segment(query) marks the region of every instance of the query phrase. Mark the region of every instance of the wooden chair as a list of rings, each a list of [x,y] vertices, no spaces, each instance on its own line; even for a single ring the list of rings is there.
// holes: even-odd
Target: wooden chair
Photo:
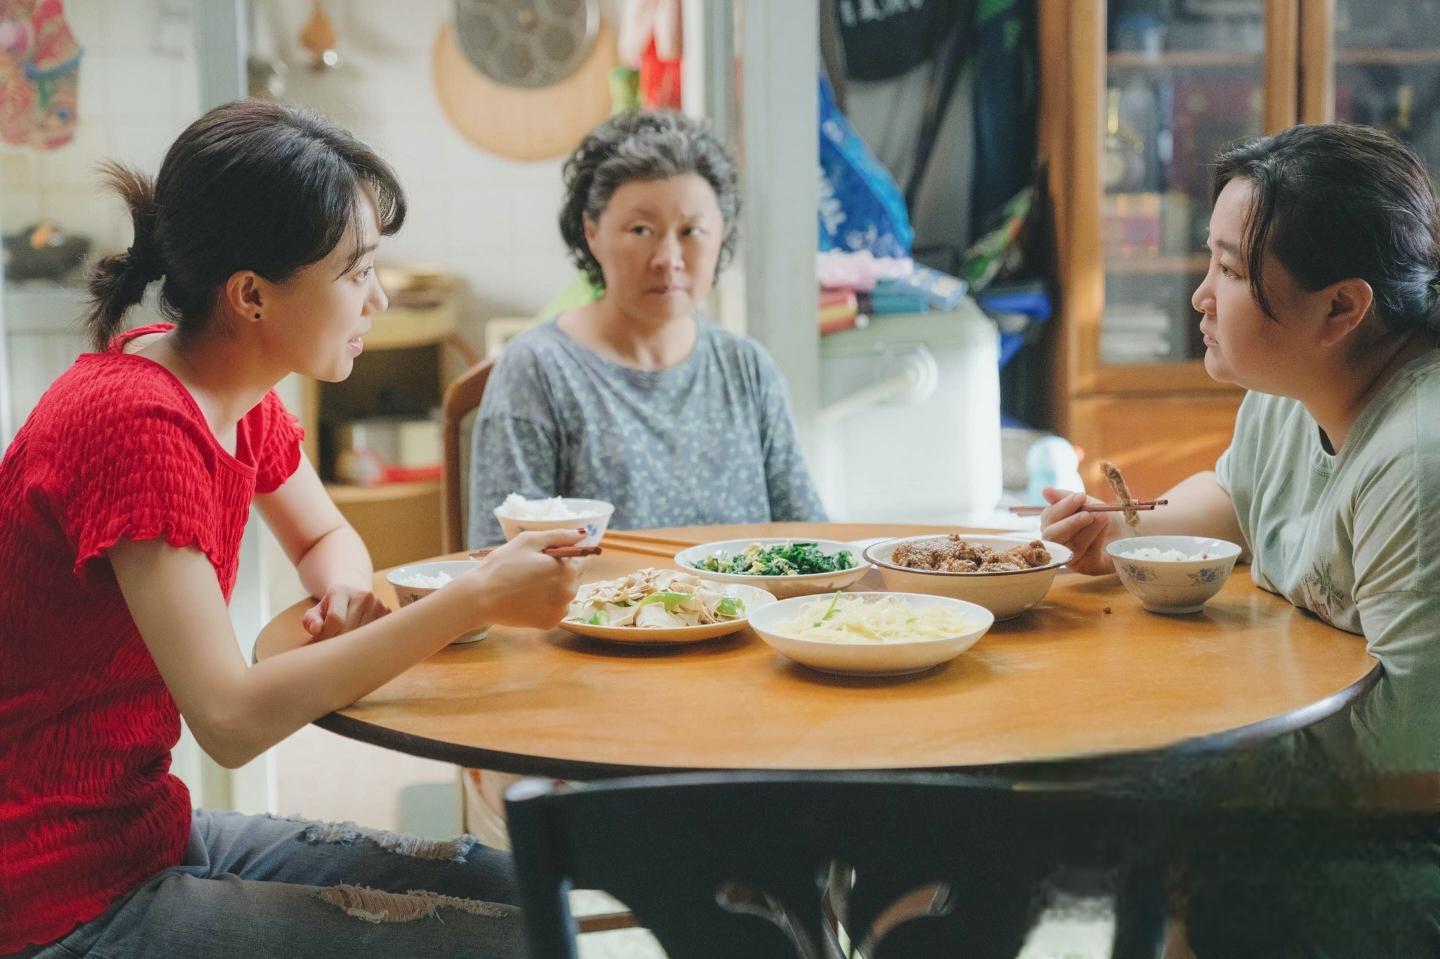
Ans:
[[[452,553],[465,549],[464,506],[468,464],[463,461],[461,427],[463,419],[479,407],[494,362],[494,358],[485,358],[471,366],[447,387],[442,398],[442,432],[443,454],[442,493],[444,520],[442,539],[444,552]]]
[[[896,959],[1015,957],[1039,917],[1047,884],[1059,869],[1103,870],[1114,877],[1116,928],[1112,957],[1153,959],[1161,947],[1165,916],[1164,860],[1166,821],[1154,806],[1137,799],[1098,796],[1075,790],[1018,790],[1008,782],[973,777],[869,774],[743,774],[664,775],[574,786],[527,779],[507,792],[510,831],[533,958],[574,959],[576,926],[567,906],[569,888],[600,888],[624,901],[670,956],[688,959],[818,959],[833,956]]]
[[[461,428],[466,417],[479,407],[496,357],[490,356],[472,365],[449,385],[442,399],[442,432],[443,454],[442,490],[444,521],[442,533],[443,549],[447,554],[466,549],[465,511],[464,506],[469,469],[464,457]],[[480,836],[487,844],[499,848],[509,848],[503,806],[498,800],[499,791],[515,777],[487,770],[464,768],[459,770],[459,799],[463,829]],[[582,918],[580,925],[583,932],[598,932],[630,927],[633,923],[629,912],[605,912]]]

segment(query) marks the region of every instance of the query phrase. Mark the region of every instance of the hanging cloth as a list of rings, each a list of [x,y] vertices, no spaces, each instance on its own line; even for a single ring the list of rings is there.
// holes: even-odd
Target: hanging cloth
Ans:
[[[907,0],[903,3],[884,0],[825,0],[835,5],[846,74],[851,79],[870,81],[890,79],[908,72],[931,58],[948,37],[955,18],[956,6],[953,0]]]
[[[55,149],[73,140],[77,118],[79,66],[82,52],[65,19],[62,0],[0,0],[0,140],[13,145],[26,145],[44,149]]]
[[[653,109],[681,109],[682,29],[680,0],[626,0],[620,20],[618,47],[621,63],[638,70],[641,106]]]

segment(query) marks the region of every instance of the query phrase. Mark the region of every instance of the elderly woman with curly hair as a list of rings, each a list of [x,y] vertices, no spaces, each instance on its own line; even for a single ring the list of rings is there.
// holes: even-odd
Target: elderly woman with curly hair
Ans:
[[[559,225],[573,260],[603,292],[594,302],[546,321],[511,341],[492,373],[473,429],[470,540],[473,547],[503,539],[491,511],[511,492],[533,497],[563,496],[602,499],[616,505],[611,525],[621,528],[825,519],[797,445],[785,383],[763,346],[709,323],[700,312],[716,276],[734,251],[740,205],[732,157],[702,126],[676,112],[643,112],[615,117],[589,133],[564,166],[566,194]]]

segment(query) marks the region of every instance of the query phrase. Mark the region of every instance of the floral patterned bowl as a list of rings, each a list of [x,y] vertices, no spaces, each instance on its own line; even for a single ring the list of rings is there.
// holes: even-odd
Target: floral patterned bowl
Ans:
[[[1149,611],[1167,614],[1196,613],[1225,583],[1242,551],[1239,545],[1224,540],[1191,536],[1143,536],[1117,540],[1106,545],[1106,552],[1112,558],[1121,582]],[[1156,558],[1153,551],[1172,555],[1168,558]],[[1134,555],[1143,552],[1148,559]],[[1176,558],[1175,553],[1183,555],[1185,559]]]

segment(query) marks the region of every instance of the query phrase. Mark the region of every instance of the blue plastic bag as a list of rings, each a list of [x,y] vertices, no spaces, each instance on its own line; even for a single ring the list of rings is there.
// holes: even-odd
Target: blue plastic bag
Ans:
[[[822,75],[819,79],[819,162],[820,196],[818,219],[818,250],[869,251],[875,256],[902,258],[910,256],[913,232],[903,195],[890,173],[860,138],[836,105],[828,80]]]

